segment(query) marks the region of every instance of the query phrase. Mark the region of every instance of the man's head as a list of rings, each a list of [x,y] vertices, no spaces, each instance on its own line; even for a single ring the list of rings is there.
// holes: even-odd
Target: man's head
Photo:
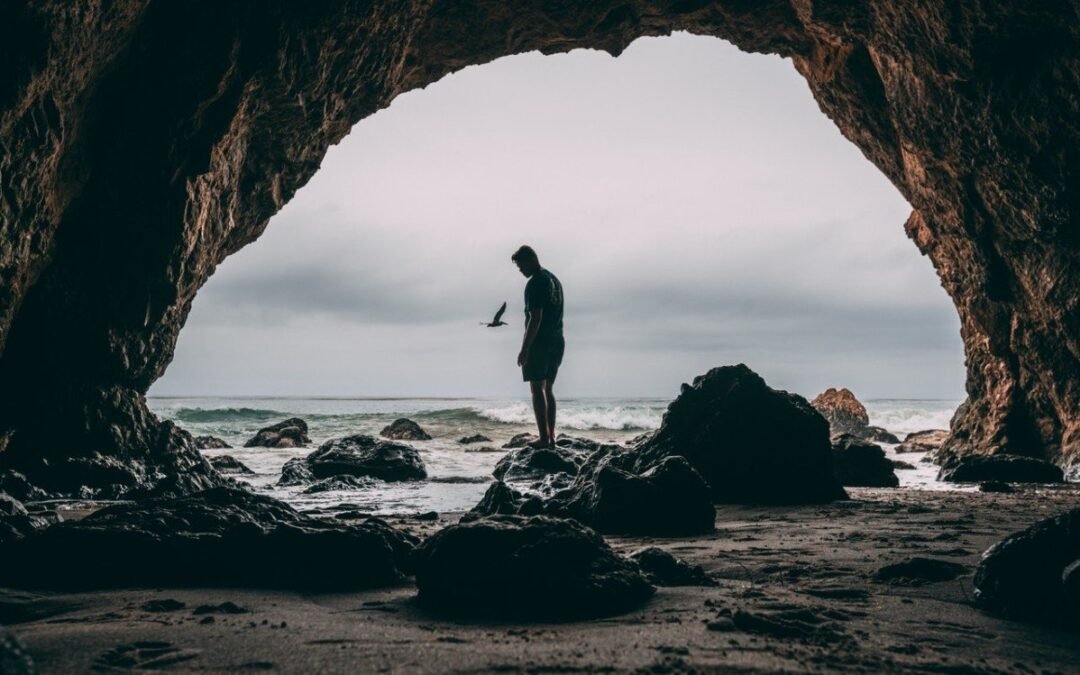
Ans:
[[[524,276],[529,277],[536,273],[540,268],[540,264],[536,252],[529,246],[523,245],[512,255],[511,259],[517,266],[519,270]]]

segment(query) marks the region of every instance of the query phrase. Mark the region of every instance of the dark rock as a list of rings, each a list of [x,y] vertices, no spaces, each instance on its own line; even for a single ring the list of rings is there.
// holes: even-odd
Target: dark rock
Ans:
[[[200,605],[193,610],[192,614],[196,615],[219,614],[240,614],[249,613],[248,609],[241,607],[231,601],[227,601],[217,605]]]
[[[193,440],[197,449],[201,450],[210,449],[231,449],[231,446],[227,442],[220,438],[208,435],[202,436],[195,436]]]
[[[693,566],[673,556],[666,551],[657,547],[647,547],[636,551],[630,554],[629,558],[638,564],[648,580],[653,584],[659,586],[714,586],[718,583],[706,574],[701,566]]]
[[[305,447],[312,442],[307,434],[309,425],[301,418],[291,418],[259,430],[243,447],[294,448]]]
[[[457,441],[460,444],[491,443],[491,439],[481,434],[476,434],[468,436],[462,438]]]
[[[655,431],[649,431],[640,434],[624,442],[624,445],[631,448],[634,448],[639,446],[650,440],[655,433]]]
[[[437,521],[439,518],[439,513],[435,511],[428,511],[414,514],[413,518],[420,521]]]
[[[893,469],[893,465],[886,457],[883,449],[877,445],[848,434],[842,434],[833,439],[833,463],[835,474],[843,486],[860,487],[898,487],[899,480]]]
[[[1014,493],[1015,489],[1008,483],[1000,481],[984,481],[979,484],[979,491],[986,493]]]
[[[1013,618],[1039,622],[1080,625],[1080,597],[1077,593],[1076,561],[1080,560],[1080,507],[1038,522],[996,543],[984,553],[975,573],[974,583],[976,604],[981,608]]]
[[[496,516],[447,527],[422,542],[415,550],[415,575],[421,604],[448,614],[536,620],[565,620],[610,615],[630,610],[646,601],[655,592],[636,564],[617,554],[595,532],[572,520],[543,517]]]
[[[177,611],[186,607],[186,604],[171,598],[157,599],[144,602],[140,607],[144,611],[158,613]]]
[[[26,649],[16,637],[4,627],[0,625],[0,673],[7,675],[37,675],[37,671]]]
[[[23,516],[28,515],[28,511],[21,502],[4,493],[0,493],[0,517]]]
[[[571,487],[574,483],[576,476],[567,473],[559,472],[558,473],[548,474],[540,481],[532,483],[529,487],[531,491],[543,498],[549,498]]]
[[[997,481],[1015,483],[1060,483],[1064,481],[1064,474],[1061,468],[1044,460],[1012,455],[1004,455],[982,456],[970,455],[961,457],[955,457],[943,465],[938,476],[938,480],[949,482],[972,482]]]
[[[524,432],[514,436],[506,443],[501,447],[504,449],[511,449],[522,448],[539,440],[539,437],[535,434]]]
[[[508,481],[520,481],[533,480],[551,474],[560,472],[576,475],[580,466],[584,463],[585,457],[580,453],[560,447],[546,448],[526,447],[509,451],[497,464],[491,473],[499,480]]]
[[[23,474],[12,470],[0,471],[0,492],[7,494],[11,497],[24,502],[36,501],[48,499],[52,496],[43,490],[31,484]]]
[[[636,468],[641,470],[672,455],[683,456],[711,487],[716,502],[776,504],[818,503],[848,498],[834,474],[827,421],[801,396],[769,388],[759,376],[743,364],[713,369],[695,379],[693,385],[683,385],[681,393],[669,406],[655,435],[635,450]]]
[[[568,436],[564,434],[558,434],[555,445],[558,447],[583,453],[591,453],[606,447],[618,449],[619,445],[612,443],[603,443],[585,438]]]
[[[308,464],[304,458],[294,458],[289,460],[283,465],[282,474],[277,483],[280,486],[286,486],[305,485],[316,480]]]
[[[902,461],[898,460],[891,460],[891,466],[896,470],[913,470],[917,468],[913,465],[907,462]]]
[[[21,502],[6,494],[0,492],[0,544],[20,538],[29,534],[38,529],[59,521],[53,512],[46,515],[31,514]]]
[[[416,449],[404,444],[381,440],[362,434],[329,440],[304,459],[316,479],[340,475],[366,476],[386,481],[424,480],[427,476],[425,465]]]
[[[897,444],[902,441],[894,434],[881,427],[875,426],[867,426],[859,435],[860,437],[871,442],[882,443]]]
[[[209,462],[215,469],[224,474],[235,473],[249,475],[253,475],[256,473],[241,462],[230,455],[223,455],[209,458]]]
[[[314,494],[331,491],[343,491],[350,490],[367,489],[375,485],[375,481],[368,477],[359,477],[347,474],[328,477],[312,484],[303,490],[303,494]]]
[[[496,453],[503,452],[502,449],[489,446],[482,446],[478,447],[468,447],[463,451],[470,453]]]
[[[432,437],[426,432],[414,421],[404,418],[399,418],[381,430],[379,434],[385,438],[396,440],[421,440],[419,441],[431,440]]]
[[[909,433],[895,450],[897,453],[920,452],[936,452],[941,449],[948,438],[949,433],[947,430],[933,429]]]
[[[913,557],[904,561],[884,566],[873,575],[873,580],[877,582],[912,586],[935,582],[949,581],[967,573],[968,569],[964,566],[953,562],[921,557]]]
[[[851,391],[845,388],[830,388],[820,394],[811,401],[811,405],[825,418],[829,425],[831,435],[848,434],[860,436],[869,424],[869,416],[864,406],[859,402]]]
[[[265,587],[309,590],[354,589],[398,583],[409,566],[408,556],[415,539],[375,519],[347,524],[325,521],[299,513],[283,502],[235,488],[217,488],[186,497],[109,506],[80,520],[60,523],[0,546],[0,585],[18,588],[44,588],[74,590],[116,587],[220,586]]]

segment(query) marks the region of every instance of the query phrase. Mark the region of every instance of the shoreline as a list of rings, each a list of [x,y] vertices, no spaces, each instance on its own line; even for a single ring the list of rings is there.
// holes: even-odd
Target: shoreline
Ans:
[[[122,661],[136,668],[213,672],[241,669],[273,672],[444,671],[577,671],[649,669],[653,673],[695,669],[827,671],[993,672],[1068,671],[1080,660],[1080,645],[1072,631],[999,619],[971,607],[971,575],[983,550],[1001,538],[1049,515],[1080,506],[1080,485],[1021,487],[1014,494],[918,490],[849,488],[853,501],[802,507],[717,506],[716,533],[684,538],[604,537],[620,553],[654,544],[702,568],[719,583],[714,587],[660,588],[652,601],[627,614],[573,623],[455,622],[419,609],[413,585],[361,592],[317,594],[241,589],[128,589],[72,594],[0,590],[0,618],[24,643],[42,673],[85,672]],[[960,564],[965,572],[954,580],[916,585],[874,582],[873,575],[883,566],[913,557],[928,557]],[[424,537],[457,520],[461,513],[445,513],[429,523],[402,516],[385,518],[392,524]],[[194,615],[195,607],[233,602],[247,613]],[[147,601],[176,599],[184,608],[154,612],[142,608]],[[318,560],[311,560],[311,573],[318,574]]]

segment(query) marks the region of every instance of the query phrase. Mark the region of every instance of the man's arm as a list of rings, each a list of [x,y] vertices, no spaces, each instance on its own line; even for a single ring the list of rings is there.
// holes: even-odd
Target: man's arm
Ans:
[[[523,366],[527,360],[529,351],[541,324],[543,317],[543,308],[537,308],[529,313],[528,320],[521,350],[518,356],[517,362],[519,366]]]

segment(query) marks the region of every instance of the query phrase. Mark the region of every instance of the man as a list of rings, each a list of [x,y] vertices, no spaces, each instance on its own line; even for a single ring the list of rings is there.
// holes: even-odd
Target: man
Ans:
[[[525,302],[526,328],[522,346],[516,362],[522,367],[523,379],[530,384],[533,407],[539,433],[539,440],[530,445],[537,447],[552,447],[555,442],[556,401],[553,394],[553,385],[563,356],[565,344],[563,336],[563,291],[561,283],[552,273],[541,266],[535,251],[530,246],[522,246],[512,256],[512,260],[524,276],[529,279],[525,288]]]

